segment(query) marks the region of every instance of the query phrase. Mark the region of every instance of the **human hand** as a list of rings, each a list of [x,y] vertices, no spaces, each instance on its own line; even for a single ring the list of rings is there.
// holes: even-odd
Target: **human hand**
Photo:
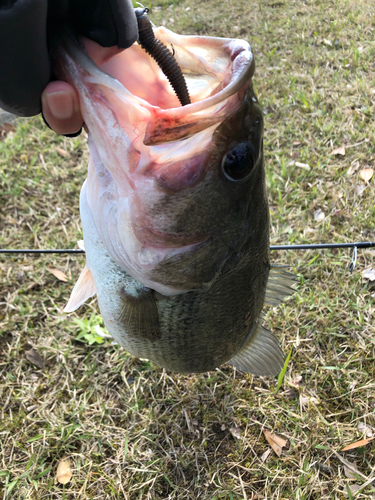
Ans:
[[[82,125],[82,117],[80,112],[78,96],[74,88],[65,82],[53,81],[53,74],[51,70],[48,50],[49,40],[53,38],[55,30],[65,22],[69,22],[79,34],[84,35],[105,47],[117,46],[121,49],[131,46],[138,37],[137,25],[131,0],[9,0],[1,3],[0,10],[0,107],[19,116],[31,116],[39,113],[42,107],[45,120],[53,130],[61,134],[70,134],[78,131]]]

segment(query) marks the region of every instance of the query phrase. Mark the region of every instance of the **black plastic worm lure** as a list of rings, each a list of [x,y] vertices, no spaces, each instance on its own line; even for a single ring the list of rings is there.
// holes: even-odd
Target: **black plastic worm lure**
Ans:
[[[145,8],[136,8],[135,13],[137,18],[139,35],[138,42],[143,49],[155,60],[169,81],[175,92],[182,106],[186,105],[191,103],[190,97],[184,77],[180,68],[171,51],[160,41],[155,37],[151,23],[147,16],[149,9]]]

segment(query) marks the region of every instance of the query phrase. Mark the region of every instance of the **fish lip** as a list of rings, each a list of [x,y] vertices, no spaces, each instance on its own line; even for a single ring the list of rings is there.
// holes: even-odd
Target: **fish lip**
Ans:
[[[140,105],[166,112],[174,119],[202,111],[221,102],[230,97],[240,90],[245,84],[251,80],[255,70],[255,60],[249,44],[245,40],[241,40],[228,38],[220,38],[223,42],[223,52],[227,51],[230,55],[232,62],[239,58],[242,54],[247,60],[239,74],[235,74],[231,80],[224,88],[214,95],[205,98],[199,101],[179,107],[165,109],[152,105],[148,101],[136,96],[126,89],[121,82],[102,70],[88,55],[82,48],[82,43],[79,43],[76,38],[67,32],[64,32],[61,39],[62,45],[65,50],[72,59],[87,72],[90,76],[98,78],[100,84],[136,102]],[[166,33],[171,31],[161,27],[159,31]],[[204,37],[214,39],[217,37]],[[195,35],[191,38],[197,38]]]

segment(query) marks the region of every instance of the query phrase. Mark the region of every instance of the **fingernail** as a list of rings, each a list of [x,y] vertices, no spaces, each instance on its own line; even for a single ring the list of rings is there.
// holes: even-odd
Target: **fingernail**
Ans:
[[[66,119],[71,118],[74,112],[74,106],[72,97],[70,93],[62,91],[58,91],[45,95],[50,111],[56,119]]]

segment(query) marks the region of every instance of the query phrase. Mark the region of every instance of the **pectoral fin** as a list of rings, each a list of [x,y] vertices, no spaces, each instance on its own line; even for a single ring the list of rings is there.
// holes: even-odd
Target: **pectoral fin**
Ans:
[[[67,305],[65,306],[64,311],[68,313],[74,311],[84,303],[87,299],[91,297],[97,293],[96,285],[91,273],[91,272],[86,264],[77,282],[74,287]]]
[[[259,324],[255,323],[252,330],[250,339],[243,349],[227,362],[242,371],[263,376],[277,375],[283,367],[284,361],[284,355],[275,336],[268,330]]]
[[[160,337],[160,331],[158,310],[154,295],[154,291],[146,288],[135,297],[123,290],[122,295],[123,307],[118,320],[124,323],[124,327],[129,334],[138,337],[151,340],[154,340]]]

